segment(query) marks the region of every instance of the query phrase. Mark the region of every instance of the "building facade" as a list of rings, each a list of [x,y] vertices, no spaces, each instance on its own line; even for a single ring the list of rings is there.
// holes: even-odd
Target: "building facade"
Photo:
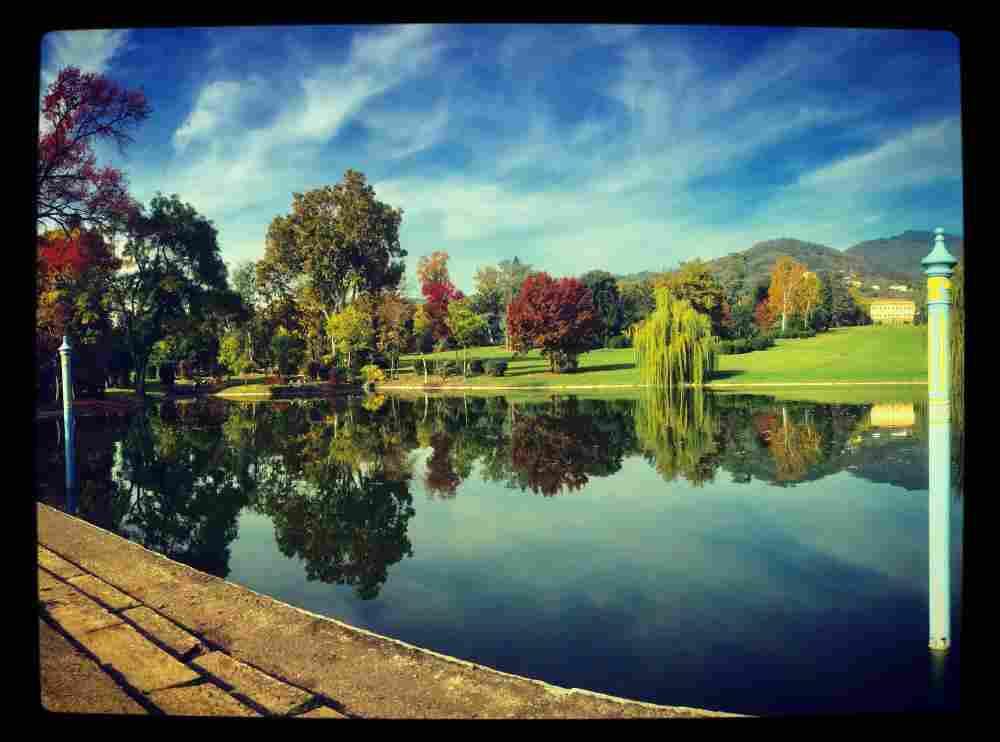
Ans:
[[[907,299],[873,299],[870,305],[870,313],[873,324],[892,324],[913,323],[916,310],[915,302]]]

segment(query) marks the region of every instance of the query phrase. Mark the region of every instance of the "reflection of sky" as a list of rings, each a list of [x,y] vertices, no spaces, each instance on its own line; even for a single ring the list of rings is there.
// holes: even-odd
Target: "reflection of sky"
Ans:
[[[641,457],[628,458],[615,476],[591,479],[583,490],[548,498],[482,481],[474,471],[452,499],[429,499],[421,482],[428,450],[415,455],[414,516],[408,525],[414,556],[390,567],[388,581],[375,601],[360,602],[348,587],[306,583],[302,562],[276,557],[273,529],[265,517],[244,512],[232,551],[230,579],[290,603],[423,646],[562,685],[578,686],[665,703],[754,712],[782,710],[841,710],[906,707],[926,695],[927,585],[927,493],[861,480],[845,471],[791,488],[732,483],[726,472],[699,489],[682,480],[666,484]],[[954,505],[953,553],[960,554],[961,506]],[[960,566],[956,557],[953,586],[958,593]],[[863,690],[872,682],[881,686],[879,694]]]

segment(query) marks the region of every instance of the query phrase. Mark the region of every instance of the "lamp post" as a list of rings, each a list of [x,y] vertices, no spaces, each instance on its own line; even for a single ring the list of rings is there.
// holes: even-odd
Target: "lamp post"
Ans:
[[[935,229],[935,243],[932,252],[922,260],[927,277],[928,347],[929,536],[929,645],[931,650],[946,651],[950,645],[950,545],[949,541],[951,473],[951,414],[950,389],[951,379],[950,338],[951,278],[956,260],[946,249],[942,228]]]
[[[63,397],[65,456],[66,507],[68,512],[75,513],[76,507],[76,480],[75,457],[75,422],[73,410],[72,357],[72,349],[65,335],[59,349],[61,364],[63,391]]]

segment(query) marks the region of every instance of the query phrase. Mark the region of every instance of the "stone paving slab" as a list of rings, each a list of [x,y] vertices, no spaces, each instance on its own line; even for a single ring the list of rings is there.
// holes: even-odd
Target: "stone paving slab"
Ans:
[[[39,565],[56,575],[64,579],[84,575],[85,572],[46,548],[38,546],[38,561]]]
[[[325,706],[321,706],[307,712],[291,717],[296,719],[305,718],[313,719],[320,718],[347,719],[347,717],[330,708]]]
[[[39,674],[42,706],[48,711],[62,713],[128,714],[143,715],[149,713],[132,698],[89,658],[75,647],[62,635],[43,620],[39,619]]]
[[[101,606],[82,593],[67,584],[66,582],[50,590],[49,594],[42,596],[47,614],[69,634],[78,640],[85,634],[121,624],[123,620]]]
[[[741,715],[703,709],[658,705],[565,688],[503,672],[413,646],[297,608],[173,561],[109,532],[37,502],[38,542],[114,585],[177,624],[185,626],[238,661],[336,702],[351,717],[396,718],[665,718],[728,717]],[[91,637],[114,630],[108,629],[84,636]]]
[[[202,648],[201,641],[164,617],[144,605],[125,611],[121,615],[136,623],[139,627],[164,645],[179,657],[183,657],[194,650]]]
[[[126,595],[112,586],[90,574],[69,578],[68,582],[85,594],[100,601],[115,611],[140,605],[138,601]]]
[[[145,693],[198,679],[200,675],[155,646],[130,626],[123,624],[91,632],[75,638],[104,665],[108,666],[122,675],[128,684]]]
[[[207,682],[199,685],[166,689],[153,692],[149,696],[150,701],[167,715],[194,716],[249,717],[258,717],[259,714],[211,683]]]
[[[276,714],[286,714],[313,698],[311,694],[282,682],[259,671],[220,652],[212,652],[193,659],[192,663],[233,688],[270,712]]]

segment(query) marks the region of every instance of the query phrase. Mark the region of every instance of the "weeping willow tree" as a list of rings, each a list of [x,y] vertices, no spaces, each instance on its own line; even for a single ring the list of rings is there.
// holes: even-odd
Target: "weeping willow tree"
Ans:
[[[647,319],[635,326],[632,335],[636,361],[643,384],[654,386],[670,386],[684,384],[702,385],[717,366],[717,339],[712,333],[711,319],[693,308],[689,302],[673,298],[666,287],[656,289],[656,308]]]
[[[637,439],[646,459],[652,463],[660,475],[668,482],[681,475],[697,486],[713,478],[715,471],[715,454],[719,453],[717,442],[718,418],[711,406],[712,399],[699,389],[690,390],[675,387],[668,389],[647,390],[638,400],[635,411],[635,419]]]

